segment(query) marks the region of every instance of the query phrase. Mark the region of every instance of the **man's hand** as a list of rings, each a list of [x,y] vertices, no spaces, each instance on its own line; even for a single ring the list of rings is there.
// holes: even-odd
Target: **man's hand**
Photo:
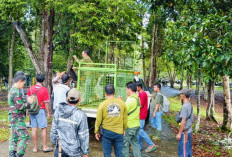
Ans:
[[[72,56],[74,57],[72,58],[77,59],[77,56],[75,55]]]
[[[77,69],[77,67],[72,67],[73,70]]]
[[[82,155],[82,157],[88,157],[88,155]]]
[[[97,133],[95,135],[96,140],[99,140],[100,139],[100,135],[101,134]]]
[[[156,115],[156,112],[154,112],[153,115],[154,119]]]
[[[124,134],[123,132],[124,136],[126,135],[125,131]]]
[[[34,94],[33,96],[31,96],[27,97],[27,102],[30,104],[32,104],[35,98]]]
[[[181,138],[181,134],[177,134],[176,136],[176,140],[178,140],[178,142]]]

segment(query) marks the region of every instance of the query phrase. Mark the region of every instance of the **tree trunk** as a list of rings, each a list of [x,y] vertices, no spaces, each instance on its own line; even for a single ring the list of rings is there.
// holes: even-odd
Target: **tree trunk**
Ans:
[[[197,83],[198,81],[197,88],[197,117],[196,128],[195,129],[197,133],[199,131],[200,121],[200,117],[201,119],[200,114],[200,95],[201,81],[201,69],[199,65],[198,72],[198,79]]]
[[[182,68],[181,73],[181,77],[180,86],[180,90],[184,89],[183,88],[184,76],[184,72]]]
[[[209,92],[208,90],[209,96],[208,94],[209,101],[206,112],[206,120],[210,120],[216,122],[217,124],[217,122],[214,116],[215,110],[214,112],[215,102],[215,98],[214,87],[214,83],[215,79],[211,80],[209,82]]]
[[[149,81],[149,86],[150,88],[153,84],[154,78],[154,60],[155,56],[154,51],[155,37],[157,33],[157,29],[155,24],[153,24],[152,34],[151,49],[151,61],[150,68],[149,72],[150,70]]]
[[[230,91],[229,80],[229,76],[223,76],[223,89],[224,97],[223,112],[223,123],[221,128],[223,129],[221,130],[227,130],[227,125],[229,121],[229,127],[230,131],[232,128],[232,120],[231,105],[231,98]]]
[[[34,66],[37,73],[41,73],[42,71],[42,69],[38,63],[38,62],[33,51],[30,43],[29,42],[27,37],[25,33],[16,20],[14,23],[13,21],[13,24],[20,36],[24,44],[29,55]]]
[[[141,47],[143,54],[142,62],[143,64],[143,78],[145,83],[146,81],[146,70],[145,59],[144,46],[144,40],[142,36],[142,40],[141,38],[142,42],[142,46]]]
[[[13,53],[14,49],[15,37],[15,31],[16,31],[14,26],[13,25],[12,34],[12,38],[10,47],[9,56],[9,71],[8,86],[8,90],[10,90],[12,86],[13,82],[13,70],[12,65]]]
[[[50,13],[48,21],[48,47],[47,64],[47,77],[46,77],[48,82],[47,83],[48,90],[51,95],[53,89],[52,88],[52,68],[53,52],[53,36],[54,32],[53,28],[54,26],[55,12],[53,8],[51,10],[50,8]]]
[[[191,87],[191,83],[192,79],[191,81],[191,75],[187,74],[187,88],[190,89]]]
[[[155,49],[154,62],[154,69],[153,73],[154,77],[153,75],[154,79],[153,77],[153,83],[151,84],[154,84],[157,80],[157,52]]]
[[[204,100],[208,101],[208,89],[209,91],[208,87],[209,89],[208,82],[205,82],[204,91]]]
[[[48,49],[48,14],[46,10],[44,9],[42,17],[41,35],[40,38],[40,64],[42,68],[43,66],[43,70],[45,74],[47,71],[47,65]],[[46,84],[47,86],[47,82],[46,80]]]
[[[171,72],[170,70],[169,74],[170,86],[172,88],[174,88],[175,80],[176,75],[176,71]]]

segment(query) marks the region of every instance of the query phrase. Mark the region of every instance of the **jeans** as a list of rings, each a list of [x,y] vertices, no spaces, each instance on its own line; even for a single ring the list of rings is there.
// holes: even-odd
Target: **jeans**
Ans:
[[[141,127],[137,127],[133,128],[127,128],[127,129],[125,133],[123,145],[123,157],[129,157],[129,145],[131,145],[133,152],[133,156],[136,157],[141,157],[141,152],[140,150],[138,141],[137,136],[139,132],[140,128]]]
[[[103,128],[102,142],[102,146],[104,154],[104,157],[111,157],[112,147],[113,144],[114,146],[115,157],[122,157],[123,140],[123,134],[118,134],[108,130],[104,129]]]
[[[137,137],[139,142],[140,149],[142,149],[142,139],[140,138],[142,138],[146,141],[149,146],[155,145],[154,144],[147,134],[144,129],[145,121],[146,120],[140,120],[140,128],[139,133]]]
[[[151,124],[152,128],[156,128],[158,131],[162,131],[162,125],[161,118],[162,120],[163,111],[157,111],[155,117],[152,117],[151,120]]]
[[[184,141],[185,141],[185,138],[184,133],[182,133],[180,141],[178,143],[178,156],[181,157],[192,157],[192,132],[190,133],[188,133],[188,139],[186,145]]]

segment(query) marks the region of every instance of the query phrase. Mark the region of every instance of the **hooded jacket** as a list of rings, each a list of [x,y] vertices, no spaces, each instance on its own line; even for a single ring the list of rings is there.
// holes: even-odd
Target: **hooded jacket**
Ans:
[[[52,126],[50,136],[53,145],[57,145],[59,139],[60,141],[62,150],[67,154],[70,156],[73,156],[78,157],[83,155],[83,154],[87,155],[89,152],[89,132],[88,128],[87,117],[85,113],[79,110],[76,106],[72,106],[65,103],[60,103],[56,110],[56,111],[53,118]]]

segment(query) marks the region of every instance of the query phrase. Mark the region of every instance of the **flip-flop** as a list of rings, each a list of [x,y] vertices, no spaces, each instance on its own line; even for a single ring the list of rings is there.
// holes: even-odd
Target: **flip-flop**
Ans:
[[[156,149],[156,146],[153,146],[155,147],[145,149],[145,152],[148,153],[149,153]]]
[[[48,152],[52,152],[54,150],[51,148],[46,149],[48,150],[43,150],[43,152],[46,152],[44,153]]]
[[[32,151],[33,153],[37,153],[38,151],[39,150],[35,150],[33,147]]]

